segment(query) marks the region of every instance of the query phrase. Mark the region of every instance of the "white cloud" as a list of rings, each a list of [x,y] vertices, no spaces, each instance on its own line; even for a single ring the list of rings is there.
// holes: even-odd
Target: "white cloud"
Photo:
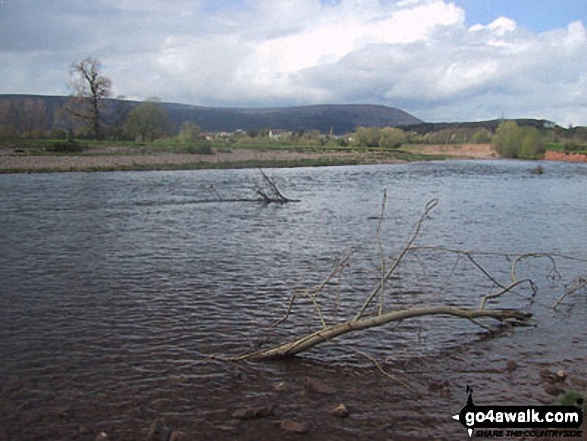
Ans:
[[[488,30],[492,32],[501,37],[505,36],[509,32],[514,32],[517,28],[517,23],[513,20],[506,17],[500,17],[489,24],[485,26],[480,24],[476,24],[469,29],[474,32]]]

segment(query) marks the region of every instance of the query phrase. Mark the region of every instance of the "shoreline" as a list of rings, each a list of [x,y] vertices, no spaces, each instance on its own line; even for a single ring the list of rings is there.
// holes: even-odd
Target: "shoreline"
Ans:
[[[563,152],[550,150],[545,153],[544,160],[550,161],[565,162],[579,162],[583,163],[587,162],[587,154],[568,152]]]
[[[400,163],[414,161],[450,159],[489,159],[497,157],[488,144],[467,145],[434,145],[412,146],[402,149],[385,151],[377,150],[370,150],[307,152],[291,150],[268,150],[252,149],[214,150],[212,154],[166,153],[121,151],[115,147],[109,150],[99,150],[80,155],[26,153],[26,151],[5,151],[0,153],[0,174],[24,173],[126,171],[183,170],[216,169],[327,166]]]

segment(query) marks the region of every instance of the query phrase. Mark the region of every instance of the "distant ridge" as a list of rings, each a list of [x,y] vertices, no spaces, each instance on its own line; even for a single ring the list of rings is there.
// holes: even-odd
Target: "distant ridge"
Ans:
[[[376,105],[317,105],[293,107],[271,108],[215,108],[179,105],[175,104],[164,104],[172,120],[178,122],[189,120],[199,125],[203,130],[212,131],[233,131],[239,129],[247,130],[256,129],[279,129],[291,131],[300,130],[318,130],[324,133],[332,131],[337,134],[349,133],[359,126],[371,127],[376,126],[391,126],[400,127],[421,124],[421,120],[400,109]]]
[[[325,134],[332,130],[336,135],[351,132],[357,127],[388,126],[402,127],[422,124],[421,120],[400,109],[379,105],[357,104],[318,105],[270,108],[238,108],[206,107],[172,103],[160,103],[165,107],[172,122],[178,127],[184,121],[190,121],[200,126],[203,131],[218,132],[224,131],[269,129],[293,131],[302,130],[318,130]],[[16,102],[31,98],[44,101],[51,121],[56,110],[68,100],[69,96],[17,95],[0,95],[0,101],[7,99]],[[141,103],[136,101],[108,99],[105,117],[129,111]]]
[[[392,126],[423,134],[446,129],[486,129],[493,132],[503,120],[499,119],[471,122],[439,122],[435,123],[425,122],[400,109],[379,105],[357,104],[330,104],[288,107],[262,108],[205,107],[174,103],[161,103],[167,111],[170,118],[177,130],[183,121],[190,121],[200,126],[204,132],[232,132],[236,130],[271,130],[302,131],[317,130],[323,133],[333,132],[338,135],[353,132],[358,126],[375,127]],[[67,96],[54,96],[15,94],[0,94],[0,104],[7,99],[22,108],[26,99],[41,100],[45,103],[49,125],[53,121],[54,113],[71,97]],[[116,119],[125,118],[131,109],[142,103],[128,100],[108,99],[106,103],[105,120],[113,124]],[[538,119],[512,119],[520,125],[541,128],[551,128],[557,126],[552,121]],[[9,115],[15,128],[19,128],[22,115]]]

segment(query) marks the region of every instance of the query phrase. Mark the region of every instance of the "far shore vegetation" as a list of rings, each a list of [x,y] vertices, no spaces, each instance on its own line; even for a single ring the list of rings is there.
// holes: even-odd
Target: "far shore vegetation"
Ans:
[[[130,110],[124,105],[104,113],[103,100],[110,96],[112,81],[102,74],[99,60],[88,58],[71,66],[71,97],[61,108],[48,110],[44,101],[29,96],[19,100],[0,99],[0,156],[101,156],[163,154],[216,155],[237,150],[270,151],[287,151],[306,155],[295,160],[276,157],[272,164],[307,165],[372,163],[396,160],[406,161],[460,156],[457,149],[466,145],[491,145],[495,157],[529,159],[541,159],[548,150],[587,154],[587,127],[563,128],[547,121],[529,120],[504,120],[498,125],[448,124],[443,128],[433,124],[412,128],[388,127],[357,127],[353,132],[344,134],[325,133],[315,130],[284,131],[278,127],[213,133],[202,130],[195,121],[184,121],[178,125],[170,120],[164,107],[157,98],[151,98]],[[247,159],[235,164],[229,158],[222,161],[196,161],[192,164],[138,165],[133,169],[154,168],[201,168],[267,165],[267,158],[255,162]],[[426,151],[425,146],[453,146],[452,151],[445,155],[442,148],[435,151]],[[14,171],[5,165],[0,171]],[[113,167],[127,170],[128,166]]]
[[[0,155],[21,156],[112,156],[178,154],[215,156],[220,158],[221,154],[246,150],[258,152],[292,152],[301,154],[301,158],[285,159],[281,157],[239,160],[223,159],[164,164],[107,165],[103,167],[80,167],[80,171],[201,169],[206,168],[281,167],[365,164],[398,161],[436,160],[460,156],[459,149],[464,146],[477,145],[490,145],[495,157],[526,159],[541,159],[547,150],[587,154],[587,128],[568,129],[522,126],[513,121],[503,121],[494,132],[484,129],[454,128],[422,133],[391,127],[359,127],[354,132],[343,135],[325,134],[315,130],[294,132],[271,129],[212,133],[202,131],[194,122],[186,121],[175,131],[166,119],[163,108],[153,102],[134,108],[121,130],[109,135],[105,125],[105,136],[98,140],[78,128],[66,130],[56,126],[47,131],[24,132],[12,128],[0,127]],[[57,168],[12,169],[0,166],[0,172],[46,171],[63,171]]]

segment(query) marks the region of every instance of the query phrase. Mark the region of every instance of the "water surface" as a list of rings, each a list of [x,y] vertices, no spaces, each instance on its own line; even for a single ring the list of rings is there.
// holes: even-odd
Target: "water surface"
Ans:
[[[438,197],[439,204],[425,224],[416,244],[502,253],[519,252],[555,252],[587,259],[584,240],[587,235],[587,168],[584,164],[545,163],[542,176],[530,173],[536,163],[509,161],[449,161],[416,164],[268,170],[284,194],[301,202],[286,205],[224,202],[218,199],[253,198],[262,180],[256,170],[218,170],[155,172],[72,173],[0,176],[0,439],[92,439],[103,429],[115,439],[140,439],[155,418],[164,417],[170,426],[207,439],[254,439],[260,433],[280,432],[274,421],[284,418],[305,420],[316,440],[333,433],[340,439],[425,438],[463,430],[448,418],[447,409],[458,411],[464,403],[463,382],[475,383],[482,397],[518,404],[542,398],[537,373],[540,367],[563,368],[585,377],[587,303],[583,291],[567,301],[559,314],[514,296],[504,303],[536,314],[537,327],[504,331],[490,340],[473,324],[453,319],[423,318],[349,337],[310,352],[298,361],[240,366],[211,361],[209,355],[239,353],[320,326],[314,309],[300,297],[288,322],[269,333],[263,328],[281,316],[292,294],[313,288],[326,277],[344,253],[354,249],[350,267],[319,296],[329,322],[351,317],[380,276],[381,257],[376,237],[384,188],[388,190],[380,237],[387,264],[398,254],[427,202]],[[385,302],[391,308],[444,303],[474,306],[494,285],[466,260],[449,253],[423,251],[409,256],[388,288]],[[554,281],[548,260],[521,266],[521,273],[534,277],[540,288],[537,302],[550,306],[577,274],[585,274],[585,263],[562,259],[557,269],[562,277]],[[421,402],[396,382],[377,373],[367,359],[347,349],[348,345],[396,363],[426,396]],[[235,408],[267,402],[277,403],[276,416],[265,421],[237,424],[230,421]],[[302,387],[305,376],[318,377],[339,389],[335,397],[310,397]],[[500,256],[479,256],[479,262],[506,284],[511,262]],[[329,416],[328,410],[342,400],[354,411],[344,422]],[[437,377],[450,379],[449,395],[440,396],[425,387]],[[519,362],[518,377],[498,373],[511,358]]]

